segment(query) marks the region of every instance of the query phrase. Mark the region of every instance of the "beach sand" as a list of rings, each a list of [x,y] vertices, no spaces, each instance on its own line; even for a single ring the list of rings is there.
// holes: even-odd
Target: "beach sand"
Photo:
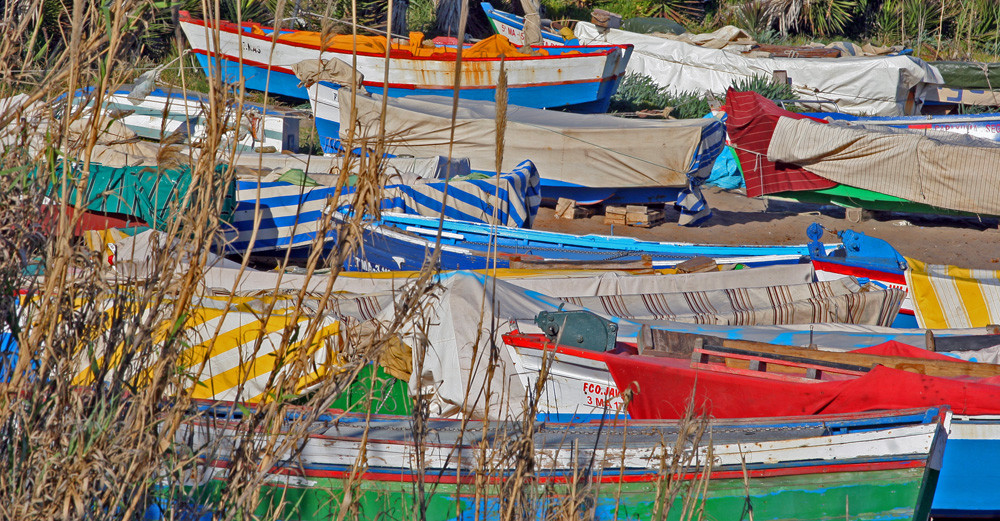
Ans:
[[[874,212],[872,218],[858,223],[847,221],[845,210],[840,207],[748,198],[741,193],[709,187],[704,191],[706,199],[713,210],[713,216],[698,227],[683,227],[676,224],[677,212],[668,205],[665,223],[649,228],[627,226],[603,224],[604,216],[599,214],[583,219],[555,219],[553,208],[541,208],[534,228],[544,230],[578,234],[595,234],[629,236],[645,240],[705,243],[733,245],[807,244],[806,228],[813,222],[818,222],[829,231],[850,229],[886,240],[905,256],[936,264],[949,264],[967,268],[1000,269],[1000,221],[995,217],[957,217],[889,212]],[[836,235],[826,234],[823,242],[838,242]]]

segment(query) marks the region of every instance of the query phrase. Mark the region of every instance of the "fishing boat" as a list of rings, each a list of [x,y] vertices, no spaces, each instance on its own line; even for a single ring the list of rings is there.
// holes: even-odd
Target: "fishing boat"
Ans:
[[[444,270],[520,267],[524,268],[567,267],[574,266],[580,268],[600,266],[606,269],[625,268],[667,268],[698,256],[709,256],[721,264],[741,264],[752,267],[779,264],[797,264],[808,254],[808,246],[734,246],[642,241],[634,238],[593,235],[585,236],[501,226],[491,226],[455,220],[385,212],[378,221],[365,225],[364,245],[346,265],[348,269],[367,271],[396,271],[419,270],[435,251],[439,251],[438,266]],[[302,245],[292,255],[306,255],[313,239],[308,237],[281,246],[292,247]],[[327,247],[335,243],[335,232],[329,232]]]
[[[490,2],[481,2],[480,5],[496,34],[504,36],[514,45],[524,45],[524,18],[516,15],[495,9]],[[549,27],[541,27],[541,36],[545,45],[550,46],[576,45],[580,42],[575,38],[568,39],[562,34]]]
[[[178,432],[177,441],[192,447],[205,459],[206,479],[198,484],[203,492],[225,486],[238,440],[269,440],[280,445],[295,423],[305,422],[306,439],[276,454],[264,480],[259,513],[298,519],[330,519],[340,514],[340,499],[349,488],[356,499],[351,514],[360,519],[399,519],[411,516],[415,505],[424,505],[427,519],[448,519],[474,515],[492,520],[511,508],[537,519],[563,510],[595,519],[617,519],[620,513],[644,518],[659,512],[667,519],[682,519],[685,506],[703,506],[706,517],[729,520],[752,508],[755,519],[833,519],[852,516],[922,521],[927,520],[951,413],[937,409],[821,417],[799,420],[709,421],[701,438],[680,439],[683,425],[677,422],[605,421],[585,423],[470,422],[430,418],[422,436],[411,418],[367,416],[332,412],[318,415],[293,408],[286,409],[285,418],[265,430],[248,432],[241,420],[254,409],[218,402],[209,405],[201,417],[185,422]],[[664,498],[664,481],[670,479],[682,493]],[[510,479],[516,476],[519,487],[510,489]],[[511,453],[511,447],[526,447],[519,454]]]
[[[553,341],[553,335],[511,334],[504,337],[507,348],[516,354],[517,372],[532,382],[544,363],[547,379],[538,406],[561,421],[607,415],[649,418],[684,416],[679,404],[700,403],[715,416],[767,417],[775,414],[797,416],[817,411],[840,412],[908,407],[921,400],[945,404],[965,411],[959,423],[953,422],[932,512],[936,517],[983,517],[993,515],[1000,504],[987,492],[1000,484],[993,455],[1000,440],[996,403],[1000,389],[994,382],[1000,366],[964,362],[900,344],[890,344],[849,353],[795,349],[778,349],[758,342],[713,340],[695,335],[668,335],[669,344],[659,344],[654,335],[637,348],[602,337],[587,345],[571,345],[565,340]],[[577,317],[563,318],[556,315],[543,318],[544,323],[573,328],[581,324]],[[556,332],[564,339],[574,339],[579,328]],[[839,377],[822,380],[816,373],[826,371],[839,373]],[[676,341],[683,336],[697,337],[697,342]],[[838,387],[834,394],[826,394],[823,386]],[[597,348],[603,339],[610,351]],[[691,354],[680,353],[687,347]]]
[[[1000,141],[1000,113],[990,113],[966,114],[934,115],[890,117],[862,117],[840,113],[804,113],[810,116],[851,125],[860,125],[870,127],[882,127],[903,128],[918,131],[945,131],[995,141]]]
[[[953,417],[943,459],[942,467],[932,505],[932,514],[937,518],[995,518],[1000,516],[1000,498],[994,492],[1000,483],[1000,416],[978,416],[958,415]]]
[[[929,134],[920,131],[840,125],[783,110],[756,93],[731,91],[726,95],[727,129],[742,167],[748,196],[755,197],[765,195],[806,202],[817,202],[869,209],[939,214],[1000,215],[1000,184],[993,181],[1000,143],[944,132]]]
[[[356,64],[356,70],[365,77],[363,86],[391,96],[429,95],[451,96],[456,84],[460,85],[460,97],[465,99],[494,100],[502,63],[506,75],[508,99],[510,104],[541,108],[562,108],[582,112],[603,113],[616,90],[632,51],[629,45],[609,45],[562,47],[537,47],[524,54],[498,35],[476,43],[463,50],[460,84],[455,82],[456,54],[454,47],[436,47],[424,41],[421,33],[412,33],[409,42],[393,43],[387,52],[385,37],[360,36],[344,35],[330,36],[330,44],[322,46],[320,33],[271,28],[252,22],[236,23],[222,22],[216,28],[211,22],[193,18],[183,10],[179,22],[196,56],[208,76],[216,74],[215,67],[220,67],[223,81],[275,94],[303,99],[309,97],[290,67],[304,60],[337,59]],[[384,79],[387,66],[389,71],[388,82]],[[217,34],[218,48],[212,43]]]
[[[584,204],[618,199],[638,204],[685,200],[680,194],[701,194],[696,188],[709,174],[716,158],[724,147],[725,129],[719,120],[712,118],[677,120],[639,120],[603,115],[575,114],[522,107],[508,107],[504,117],[506,122],[500,170],[509,171],[522,158],[530,158],[541,174],[543,195],[548,198],[567,197]],[[325,152],[339,151],[342,142],[351,142],[355,148],[378,139],[378,121],[384,121],[385,130],[381,138],[391,153],[399,155],[468,157],[473,170],[496,171],[497,104],[486,101],[462,100],[452,123],[452,101],[441,97],[415,96],[386,100],[384,116],[381,96],[359,94],[352,96],[338,95],[338,84],[346,79],[328,75],[308,89],[321,142]],[[696,196],[697,201],[681,205],[690,209],[691,218],[684,223],[694,224],[707,218],[703,199]],[[354,117],[358,125],[342,127],[340,121],[351,121]],[[581,168],[580,158],[586,158],[586,168]]]
[[[127,89],[120,89],[105,96],[101,101],[104,117],[119,121],[141,138],[162,142],[197,144],[206,138],[206,125],[210,112],[210,101],[202,95],[191,93],[171,92],[155,89],[144,95],[135,94]],[[223,149],[235,146],[236,152],[268,152],[297,151],[299,143],[299,118],[291,114],[248,103],[237,103],[232,99],[220,112],[223,127],[229,129],[223,139]],[[80,90],[73,100],[77,106],[93,106],[93,100],[89,94],[94,90],[89,88]]]
[[[908,265],[907,260],[886,241],[852,230],[844,230],[837,233],[842,245],[831,251],[820,242],[826,231],[820,224],[814,223],[807,228],[807,235],[810,240],[810,257],[815,270],[817,280],[833,280],[844,277],[855,277],[868,281],[885,288],[894,288],[904,291],[906,295],[901,304],[898,317],[892,325],[898,328],[918,328],[914,307],[905,276]]]
[[[685,344],[669,336],[647,335],[634,344],[618,342],[611,324],[604,329],[612,334],[601,335],[587,311],[543,312],[535,320],[546,334],[512,332],[503,339],[517,367],[516,372],[529,382],[535,380],[543,363],[548,363],[548,389],[539,406],[541,411],[598,414],[620,408],[634,418],[680,418],[689,400],[702,413],[721,418],[791,416],[890,409],[947,403],[958,413],[977,415],[1000,413],[1000,388],[988,379],[1000,375],[1000,366],[967,362],[893,342],[852,352],[827,352],[742,341],[712,340]],[[590,334],[581,343],[577,342],[584,327]],[[622,395],[627,392],[630,397],[626,405]]]

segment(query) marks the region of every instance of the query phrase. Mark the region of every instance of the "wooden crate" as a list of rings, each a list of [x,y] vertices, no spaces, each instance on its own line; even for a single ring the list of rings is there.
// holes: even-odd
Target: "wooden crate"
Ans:
[[[605,224],[614,224],[643,227],[649,228],[665,221],[665,211],[658,209],[651,209],[645,206],[637,205],[629,205],[627,206],[610,206],[605,208]]]

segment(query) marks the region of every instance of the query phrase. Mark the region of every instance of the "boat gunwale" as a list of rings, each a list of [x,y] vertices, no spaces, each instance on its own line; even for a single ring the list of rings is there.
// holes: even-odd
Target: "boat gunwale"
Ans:
[[[379,58],[385,58],[385,53],[375,53],[328,48],[304,43],[284,41],[267,35],[259,35],[239,30],[254,27],[272,31],[272,34],[281,32],[269,27],[253,22],[244,22],[239,25],[233,22],[222,20],[217,28],[209,21],[194,18],[182,11],[180,22],[194,25],[264,42],[320,51],[322,53]],[[463,57],[462,62],[501,62],[589,58],[602,57],[606,58],[617,52],[622,52],[633,48],[633,44],[610,44],[598,46],[533,46],[542,49],[577,50],[581,54],[560,53],[556,55],[534,56],[518,56],[510,57],[502,56],[482,58]],[[455,62],[456,53],[441,53],[441,57],[425,56],[390,57],[391,60],[404,60],[446,62]],[[212,55],[219,55],[206,50],[202,52]]]

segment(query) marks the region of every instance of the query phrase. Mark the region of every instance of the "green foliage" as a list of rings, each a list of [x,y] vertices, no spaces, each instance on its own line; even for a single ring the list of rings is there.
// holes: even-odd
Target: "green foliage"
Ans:
[[[616,94],[612,97],[609,112],[630,113],[645,110],[661,110],[669,108],[669,116],[680,119],[700,118],[711,111],[709,97],[703,94],[686,92],[679,94],[670,94],[667,88],[659,85],[650,77],[643,74],[627,74],[623,79]],[[794,100],[799,98],[789,85],[774,83],[768,76],[755,76],[736,81],[731,85],[735,90],[756,92],[769,99],[776,100]]]
[[[610,111],[622,113],[627,112],[635,112],[643,110],[662,110],[670,107],[670,116],[681,119],[700,118],[711,110],[708,101],[704,96],[693,93],[683,93],[679,95],[672,95],[668,93],[666,88],[657,85],[651,77],[641,74],[628,74],[623,79],[616,94],[612,97]]]
[[[742,79],[736,81],[732,84],[732,88],[738,91],[750,91],[755,92],[769,99],[776,100],[787,100],[798,99],[797,95],[788,84],[780,83],[775,83],[769,77],[760,75]]]
[[[823,36],[834,34],[841,34],[857,14],[860,6],[858,0],[813,0],[807,3],[808,9],[805,15],[811,27],[813,33]]]
[[[609,111],[616,112],[634,112],[642,110],[659,110],[670,105],[671,99],[665,88],[660,86],[649,76],[642,74],[628,73],[622,80],[616,93],[612,98]]]
[[[409,8],[407,14],[407,24],[410,31],[417,31],[425,33],[430,33],[434,28],[436,22],[434,0],[410,0]]]
[[[701,118],[710,112],[711,108],[707,98],[703,95],[690,92],[686,92],[672,97],[671,102],[673,109],[670,113],[672,117],[680,119],[690,119]]]

